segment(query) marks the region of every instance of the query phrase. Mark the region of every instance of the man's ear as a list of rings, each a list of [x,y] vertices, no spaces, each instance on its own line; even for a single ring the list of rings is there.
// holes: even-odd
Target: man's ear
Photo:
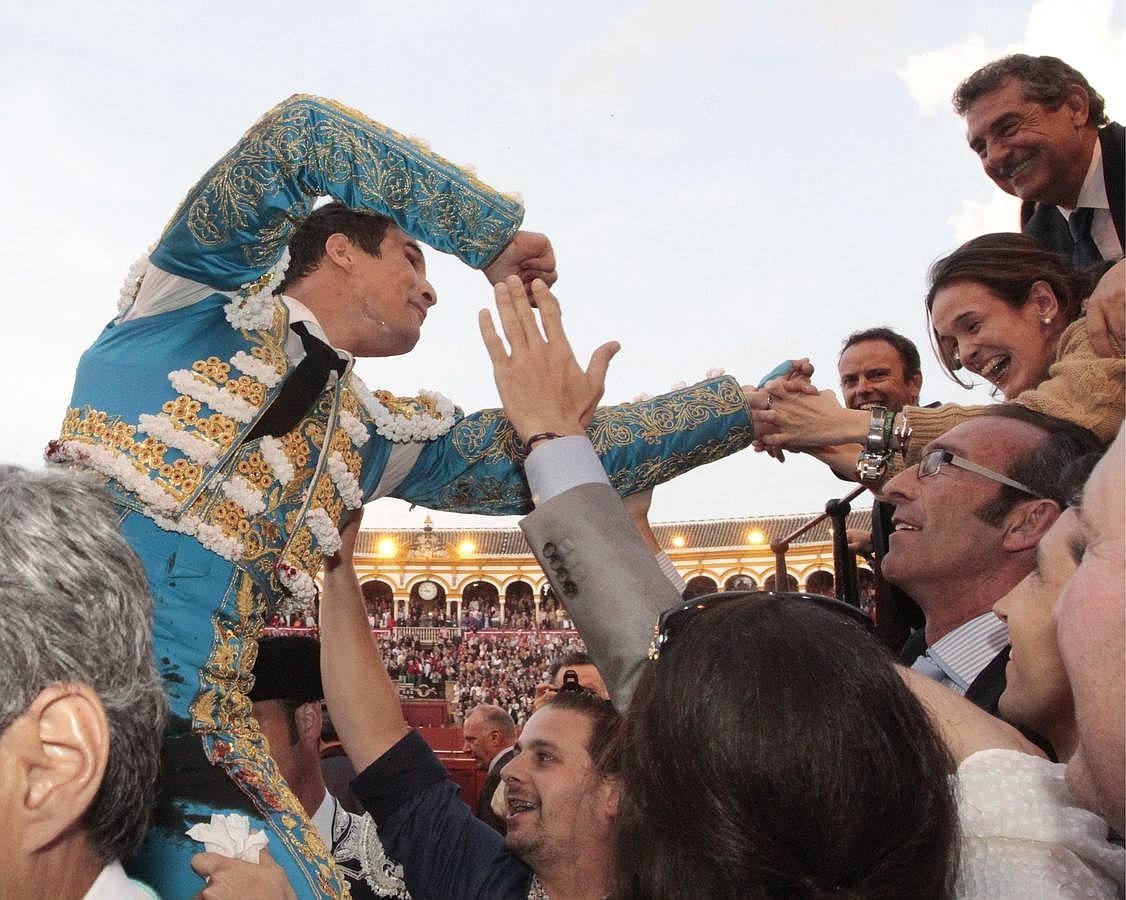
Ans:
[[[1056,501],[1045,499],[1036,499],[1021,502],[1015,506],[1006,517],[1003,528],[1002,548],[1008,552],[1016,552],[1035,548],[1042,538],[1062,512]]]
[[[609,820],[615,820],[619,816],[622,787],[620,776],[607,776],[603,778],[602,796],[601,800],[603,813]]]
[[[345,234],[337,232],[330,235],[325,242],[325,249],[324,260],[350,274],[355,264],[355,245]]]
[[[1090,123],[1090,98],[1086,90],[1078,85],[1073,85],[1064,103],[1070,115],[1072,124],[1077,127],[1083,127]]]
[[[51,685],[43,690],[22,716],[25,783],[17,797],[22,806],[25,849],[33,853],[50,843],[79,822],[94,800],[102,783],[110,749],[110,731],[104,709],[95,691],[86,684]]]
[[[294,712],[294,720],[299,734],[303,743],[308,742],[318,746],[323,723],[320,701],[313,701],[302,704]]]
[[[922,379],[922,372],[918,371],[906,381],[907,385],[911,388],[914,401],[912,405],[918,405],[919,398],[921,393]]]

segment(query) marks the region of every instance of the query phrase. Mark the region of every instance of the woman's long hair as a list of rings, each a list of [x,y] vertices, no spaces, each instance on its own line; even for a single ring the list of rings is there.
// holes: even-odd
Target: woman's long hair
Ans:
[[[623,766],[623,805],[616,848],[619,898],[678,898],[936,898],[950,896],[956,872],[958,821],[949,779],[954,764],[921,705],[903,683],[886,652],[861,626],[817,603],[782,595],[753,595],[701,612],[679,632],[644,676],[627,716]]]

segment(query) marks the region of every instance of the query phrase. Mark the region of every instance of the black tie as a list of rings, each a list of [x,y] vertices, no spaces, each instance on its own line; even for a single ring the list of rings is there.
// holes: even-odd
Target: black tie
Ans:
[[[1102,257],[1093,239],[1091,231],[1094,209],[1081,207],[1074,210],[1067,223],[1073,239],[1073,262],[1077,268],[1084,269],[1101,261]]]
[[[300,422],[327,384],[329,373],[334,368],[342,378],[346,369],[346,363],[330,346],[309,333],[304,322],[296,322],[290,327],[301,339],[305,352],[305,356],[285,381],[273,402],[251,430],[246,439],[251,440],[267,435],[279,437],[288,433]]]

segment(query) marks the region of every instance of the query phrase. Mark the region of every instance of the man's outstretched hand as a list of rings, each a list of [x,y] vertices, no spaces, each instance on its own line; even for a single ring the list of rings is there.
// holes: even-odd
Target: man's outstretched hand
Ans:
[[[539,308],[542,332],[519,277],[511,276],[495,286],[496,308],[505,339],[500,338],[488,309],[479,312],[480,331],[494,368],[494,376],[505,412],[522,440],[539,433],[584,434],[604,391],[605,378],[610,360],[621,347],[617,342],[608,342],[595,350],[586,369],[580,367],[563,330],[559,305],[543,280],[537,279],[531,283],[532,302]]]
[[[490,283],[495,284],[505,281],[512,276],[518,277],[526,289],[537,278],[543,281],[549,288],[558,278],[554,251],[549,239],[544,234],[519,230],[492,263],[483,270]]]

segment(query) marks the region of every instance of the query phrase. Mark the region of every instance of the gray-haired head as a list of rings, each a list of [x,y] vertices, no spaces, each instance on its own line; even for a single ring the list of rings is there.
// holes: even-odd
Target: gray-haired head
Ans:
[[[159,764],[159,750],[168,708],[152,656],[152,601],[143,567],[117,528],[114,506],[103,489],[85,477],[66,472],[32,472],[11,466],[0,466],[0,605],[6,624],[0,631],[0,733],[16,720],[45,688],[55,684],[85,683],[98,694],[109,722],[110,746],[103,782],[84,819],[91,848],[103,860],[128,856],[141,841],[147,826]]]
[[[480,719],[486,729],[499,731],[505,740],[512,741],[516,736],[516,728],[515,723],[511,715],[497,704],[479,704],[471,710],[468,715]]]

